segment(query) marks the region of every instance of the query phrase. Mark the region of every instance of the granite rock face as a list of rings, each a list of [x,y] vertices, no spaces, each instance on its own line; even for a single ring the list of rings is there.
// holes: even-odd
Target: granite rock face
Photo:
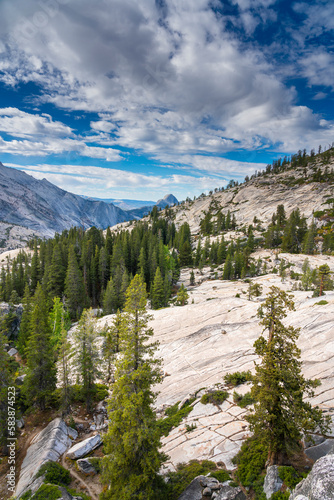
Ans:
[[[180,496],[177,500],[202,500],[202,493],[203,487],[201,483],[207,479],[206,476],[198,476],[193,480]]]
[[[69,436],[68,429],[64,421],[60,418],[57,418],[48,424],[48,426],[35,436],[31,442],[21,467],[19,480],[16,487],[16,496],[19,497],[28,487],[34,480],[42,465],[48,461],[57,461],[62,454],[70,447],[72,442]]]
[[[317,460],[313,466],[312,470],[308,476],[296,486],[290,497],[290,500],[334,500],[334,455],[330,454]]]

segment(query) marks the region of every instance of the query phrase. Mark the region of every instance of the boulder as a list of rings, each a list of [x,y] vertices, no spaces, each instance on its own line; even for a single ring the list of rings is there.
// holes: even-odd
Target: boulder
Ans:
[[[16,348],[12,348],[8,351],[8,355],[11,357],[15,356],[18,352]]]
[[[323,457],[316,461],[309,475],[298,484],[290,496],[290,500],[334,500],[334,455],[332,454]]]
[[[21,466],[19,480],[16,487],[16,496],[19,497],[24,490],[29,489],[28,487],[34,480],[42,465],[48,461],[57,461],[62,454],[70,447],[72,442],[69,436],[68,428],[65,423],[61,418],[56,418],[44,429],[33,438]]]
[[[240,487],[233,487],[229,485],[223,485],[215,498],[215,500],[246,500],[246,497],[244,493]]]
[[[334,453],[334,439],[326,439],[321,443],[315,446],[310,447],[305,450],[305,454],[314,461],[315,461],[322,457],[331,453]]]
[[[76,459],[84,457],[86,455],[95,449],[102,444],[102,440],[100,434],[96,435],[88,438],[76,444],[68,450],[68,451],[66,456],[71,459]]]
[[[177,500],[202,500],[203,481],[204,481],[208,480],[206,476],[198,476],[193,480],[180,496]]]
[[[283,484],[283,482],[280,478],[278,472],[278,466],[276,465],[272,465],[267,468],[267,472],[265,477],[263,489],[267,499],[270,499],[272,495],[280,490]]]
[[[95,468],[91,463],[89,459],[88,458],[86,459],[80,459],[76,461],[79,471],[86,475],[93,475],[97,474],[97,470]]]
[[[22,374],[24,375],[18,376],[15,380],[15,384],[18,386],[22,386],[24,382],[24,380],[26,376],[26,374]]]

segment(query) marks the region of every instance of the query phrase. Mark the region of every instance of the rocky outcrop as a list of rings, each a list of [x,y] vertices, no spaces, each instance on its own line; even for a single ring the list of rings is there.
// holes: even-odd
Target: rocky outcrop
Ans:
[[[216,479],[212,477],[203,475],[195,478],[177,500],[243,500],[247,499],[240,487],[230,486],[229,481],[221,483]]]
[[[88,438],[78,443],[69,449],[66,456],[71,459],[75,460],[83,457],[95,449],[102,444],[102,440],[100,434],[96,435]]]
[[[267,499],[270,499],[272,495],[280,490],[283,484],[283,481],[279,478],[278,465],[268,466],[267,470],[264,483],[263,489]]]
[[[95,475],[97,474],[97,470],[95,468],[91,463],[88,457],[87,459],[80,459],[76,461],[79,471],[81,472],[85,475],[87,476],[90,475]]]
[[[7,330],[5,333],[9,340],[16,340],[18,335],[20,325],[23,311],[23,307],[22,304],[15,305],[11,306],[5,302],[0,302],[0,316],[11,315],[10,321],[7,322]],[[10,355],[13,356],[12,352]]]
[[[19,480],[16,487],[16,496],[18,497],[26,491],[35,479],[42,465],[48,461],[57,461],[62,454],[70,447],[72,442],[69,436],[68,428],[63,420],[58,417],[48,424],[48,426],[36,435],[31,442],[21,467]]]
[[[314,463],[312,470],[307,477],[307,478],[300,482],[290,496],[290,500],[334,500],[334,455],[332,454],[321,458]]]

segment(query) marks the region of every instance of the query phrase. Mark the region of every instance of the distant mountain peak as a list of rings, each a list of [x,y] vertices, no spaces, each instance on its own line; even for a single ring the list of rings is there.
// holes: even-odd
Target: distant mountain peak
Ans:
[[[178,204],[178,201],[176,197],[172,194],[167,194],[161,199],[157,201],[156,205],[163,208],[168,205],[170,206]]]

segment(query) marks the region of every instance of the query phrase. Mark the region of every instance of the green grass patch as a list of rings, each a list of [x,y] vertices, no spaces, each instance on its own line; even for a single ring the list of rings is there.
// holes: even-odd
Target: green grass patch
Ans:
[[[61,486],[70,484],[71,480],[69,471],[56,462],[50,461],[44,464],[43,464],[38,473],[37,478],[45,474],[45,482],[50,483],[56,485],[61,485]]]
[[[179,401],[165,411],[166,417],[158,420],[157,423],[159,429],[162,436],[168,436],[171,430],[179,425],[183,419],[187,417],[193,408],[191,405],[194,402],[195,398],[188,400],[179,410]]]
[[[320,300],[320,301],[314,304],[315,305],[324,305],[328,304],[328,301],[324,300]]]
[[[235,387],[236,386],[252,380],[252,375],[250,371],[246,371],[230,373],[229,373],[224,376],[225,383],[226,383]]]
[[[215,391],[209,392],[203,395],[201,398],[200,402],[203,404],[207,404],[211,403],[212,404],[219,405],[223,403],[227,398],[229,394],[227,393],[229,392],[221,390],[217,390]]]

